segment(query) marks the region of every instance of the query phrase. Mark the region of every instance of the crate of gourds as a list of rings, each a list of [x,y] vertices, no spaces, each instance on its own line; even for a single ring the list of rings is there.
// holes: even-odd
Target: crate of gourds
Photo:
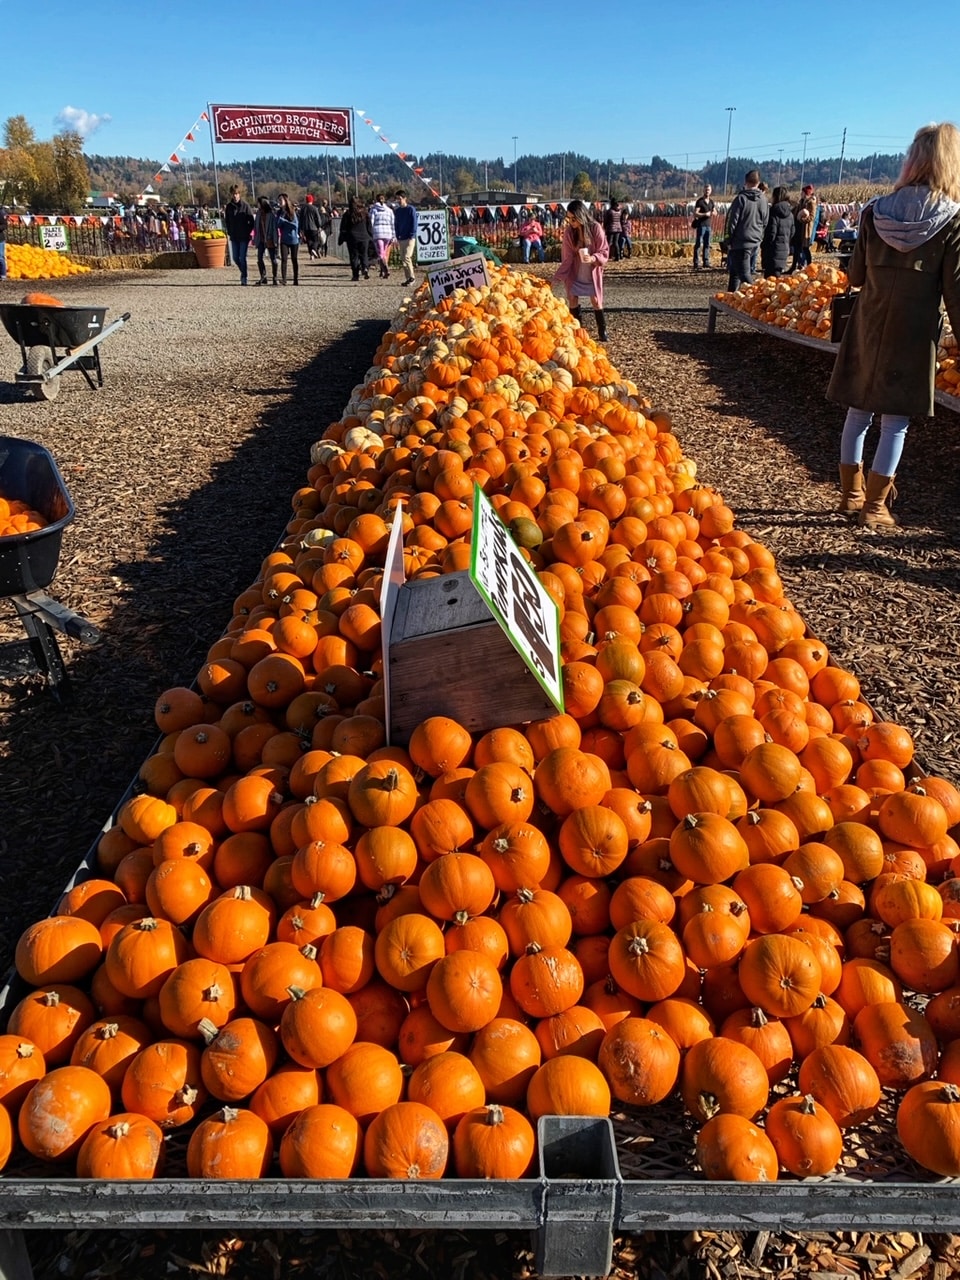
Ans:
[[[492,284],[433,304],[423,287],[401,309],[341,416],[317,443],[279,547],[270,553],[189,687],[166,688],[155,701],[160,742],[55,913],[21,935],[0,1044],[0,1160],[47,1178],[147,1179],[166,1174],[203,1179],[521,1179],[533,1168],[538,1117],[683,1114],[693,1140],[677,1179],[768,1180],[828,1175],[843,1163],[847,1134],[880,1116],[910,1178],[960,1174],[960,792],[946,779],[921,774],[907,728],[875,718],[854,674],[836,664],[790,603],[770,551],[740,527],[719,492],[700,484],[669,423],[609,361],[541,280],[494,268]],[[482,487],[560,609],[565,712],[473,735],[447,716],[427,716],[403,748],[386,743],[379,603],[384,554],[394,518],[402,520],[407,579],[461,571],[468,565],[474,485]]]

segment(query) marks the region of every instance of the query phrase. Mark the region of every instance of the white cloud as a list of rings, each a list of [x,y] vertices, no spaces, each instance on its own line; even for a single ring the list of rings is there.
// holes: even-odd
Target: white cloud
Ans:
[[[68,105],[59,112],[56,118],[56,122],[62,129],[76,132],[84,138],[88,137],[104,124],[109,123],[112,117],[108,114],[98,114]]]

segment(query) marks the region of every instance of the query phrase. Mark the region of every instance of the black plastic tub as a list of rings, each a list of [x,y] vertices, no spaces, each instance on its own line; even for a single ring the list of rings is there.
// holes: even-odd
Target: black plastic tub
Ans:
[[[36,442],[0,435],[0,496],[25,502],[44,516],[51,523],[39,530],[0,538],[0,596],[21,595],[45,588],[55,577],[59,559],[63,530],[74,518],[74,506],[51,453]]]

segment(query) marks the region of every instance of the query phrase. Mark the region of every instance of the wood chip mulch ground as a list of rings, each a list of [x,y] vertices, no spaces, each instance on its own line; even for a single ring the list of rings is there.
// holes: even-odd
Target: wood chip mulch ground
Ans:
[[[56,456],[77,508],[50,593],[103,628],[105,641],[93,650],[63,642],[75,696],[68,706],[53,701],[36,677],[0,679],[0,964],[6,967],[21,929],[49,909],[152,745],[152,703],[165,686],[189,681],[282,528],[292,492],[303,480],[309,449],[362,376],[400,295],[395,280],[353,287],[339,263],[306,267],[300,290],[240,290],[226,272],[166,273],[57,282],[62,296],[134,313],[132,324],[102,346],[107,385],[95,395],[72,379],[50,405],[25,402],[12,380],[20,358],[12,343],[0,349],[0,433],[38,440]],[[669,414],[703,481],[721,488],[746,529],[772,547],[791,598],[839,663],[853,667],[877,713],[908,726],[928,769],[960,781],[958,622],[960,618],[960,418],[942,409],[932,422],[913,424],[898,482],[900,531],[868,534],[835,515],[837,446],[843,410],[824,399],[831,358],[745,330],[723,317],[717,335],[705,336],[707,293],[724,285],[719,271],[695,277],[687,265],[632,262],[608,269],[607,307],[610,359]],[[37,1277],[223,1275],[237,1278],[375,1276],[390,1280],[429,1274],[485,1280],[531,1276],[533,1259],[526,1237],[507,1232],[259,1232],[233,1236],[209,1231],[77,1232],[26,1234]],[[616,1241],[613,1276],[745,1280],[768,1275],[943,1280],[960,1273],[960,1242],[953,1236],[863,1233],[648,1233]],[[0,643],[20,634],[0,598]],[[16,286],[6,284],[0,300],[16,300]]]

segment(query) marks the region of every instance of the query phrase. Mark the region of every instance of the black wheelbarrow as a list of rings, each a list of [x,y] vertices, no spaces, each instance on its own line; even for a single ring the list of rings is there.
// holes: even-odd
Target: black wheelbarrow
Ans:
[[[103,636],[96,626],[46,594],[43,589],[52,582],[58,567],[63,530],[74,519],[74,506],[50,452],[33,441],[0,435],[0,496],[25,502],[44,516],[48,523],[41,529],[0,538],[0,599],[8,597],[23,626],[28,639],[0,645],[0,675],[21,676],[33,670],[43,673],[50,691],[61,700],[70,693],[66,670],[54,632],[58,631],[86,644],[97,644]]]
[[[103,386],[103,374],[98,345],[130,319],[128,312],[104,328],[106,308],[57,306],[21,303],[17,304],[0,304],[0,319],[9,335],[19,344],[23,363],[14,379],[29,388],[37,399],[53,400],[60,390],[59,376],[69,369],[80,370],[92,390]]]

